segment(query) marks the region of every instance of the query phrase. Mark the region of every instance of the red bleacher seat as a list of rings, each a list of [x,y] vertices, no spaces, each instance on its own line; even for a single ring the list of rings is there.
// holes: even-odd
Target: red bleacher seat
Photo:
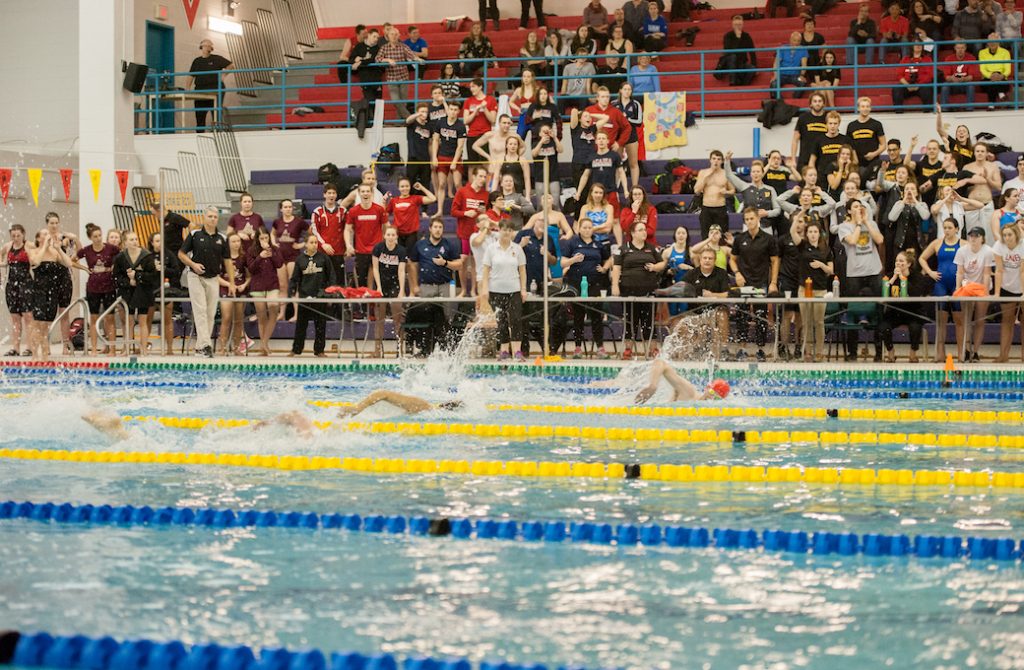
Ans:
[[[662,57],[657,64],[662,73],[663,90],[687,90],[690,110],[702,110],[709,115],[727,115],[758,110],[765,92],[753,92],[751,88],[766,88],[771,78],[768,72],[759,72],[751,86],[733,88],[711,76],[718,54],[705,54],[703,65],[706,75],[700,76],[701,55],[695,51],[720,49],[723,35],[729,30],[731,15],[752,11],[752,8],[696,11],[691,22],[672,22],[670,34],[692,26],[700,28],[693,47],[687,47],[672,39],[668,48],[674,53]],[[315,75],[315,87],[298,89],[297,98],[286,102],[289,111],[302,104],[325,106],[324,112],[299,117],[286,113],[286,120],[291,127],[293,121],[304,127],[315,127],[318,121],[334,123],[344,120],[346,103],[363,98],[357,81],[351,87],[340,85],[333,71]],[[421,79],[429,80],[439,78],[441,63],[455,58],[466,31],[446,32],[441,22],[416,23],[429,45],[431,61],[421,72]],[[891,104],[890,89],[896,78],[896,67],[861,69],[859,75],[860,89],[837,92],[836,101],[839,106],[854,107],[856,95],[871,95],[879,106]],[[843,48],[849,23],[856,14],[859,2],[845,2],[817,18],[817,29],[835,49],[847,84],[851,79]],[[803,27],[801,18],[766,18],[747,21],[745,26],[760,49],[786,44],[790,33]],[[500,31],[487,30],[498,58],[516,57],[525,39],[526,32],[518,30],[518,18],[502,19]],[[319,39],[350,38],[354,36],[354,26],[322,27],[318,32]],[[547,18],[548,29],[574,29],[581,21],[581,16],[560,16]],[[513,67],[489,69],[489,79],[512,76]],[[760,67],[769,67],[773,59],[772,52],[759,52]],[[418,99],[429,98],[429,84],[421,84],[414,93]],[[803,100],[794,98],[793,89],[787,89],[782,96],[793,104],[802,105]],[[882,13],[880,3],[872,1],[872,15],[879,19]],[[267,115],[267,123],[280,124],[281,113]],[[394,106],[386,105],[386,119],[395,118]],[[410,24],[395,24],[404,33]],[[468,30],[470,22],[462,26]]]

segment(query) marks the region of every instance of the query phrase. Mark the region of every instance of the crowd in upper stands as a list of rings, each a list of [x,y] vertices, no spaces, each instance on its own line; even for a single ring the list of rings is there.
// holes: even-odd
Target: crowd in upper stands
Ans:
[[[811,61],[809,47],[821,47],[811,20],[790,40],[800,59],[779,56],[780,85],[794,83],[811,91],[787,147],[775,147],[746,166],[724,145],[689,182],[688,211],[699,214],[699,238],[684,224],[659,232],[659,209],[642,179],[641,112],[633,70],[648,65],[626,46],[622,11],[606,31],[581,29],[574,40],[581,56],[602,47],[639,61],[613,91],[602,80],[577,88],[564,82],[557,92],[527,66],[504,114],[478,77],[456,92],[439,83],[405,115],[407,162],[388,189],[371,167],[349,193],[330,180],[323,184],[323,202],[306,217],[291,199],[283,201],[270,226],[253,208],[253,197],[243,194],[224,235],[217,232],[219,212],[209,207],[199,227],[172,211],[153,210],[164,222],[163,235],[144,252],[132,234],[113,242],[94,229],[85,248],[49,217],[34,246],[17,237],[1,252],[10,269],[6,298],[17,323],[37,339],[70,300],[70,270],[88,272],[87,294],[94,316],[122,297],[141,326],[138,350],[145,353],[161,265],[170,290],[189,297],[198,353],[212,357],[216,314],[222,355],[246,349],[268,356],[274,327],[288,317],[296,323],[291,355],[303,353],[308,323],[314,323],[314,355],[324,356],[326,327],[334,308],[302,299],[323,298],[335,286],[359,287],[385,299],[364,314],[372,323],[376,356],[382,355],[387,314],[400,334],[408,298],[471,298],[477,318],[495,327],[499,358],[523,359],[536,334],[530,330],[532,294],[547,292],[585,299],[558,311],[572,334],[569,355],[608,357],[609,310],[623,321],[624,358],[655,355],[663,332],[689,333],[690,345],[726,359],[766,358],[772,331],[779,330],[778,357],[788,360],[823,361],[826,325],[842,325],[846,361],[858,360],[862,330],[874,341],[873,361],[895,360],[893,330],[908,328],[909,361],[917,361],[924,324],[936,322],[935,361],[945,359],[947,323],[953,320],[960,359],[977,360],[987,317],[998,316],[1002,328],[998,361],[1006,361],[1022,302],[1024,155],[1002,165],[994,148],[961,124],[951,128],[936,105],[935,125],[908,139],[887,135],[867,96],[857,100],[857,115],[844,126],[830,93],[836,52],[826,50]],[[976,83],[967,45],[958,43],[946,77],[955,96]],[[839,318],[826,315],[826,302],[786,302],[793,297],[838,296],[893,297],[892,304],[852,303]],[[402,44],[394,27],[384,27],[390,60],[427,57],[429,46],[413,34]],[[921,304],[914,297],[998,295],[999,314],[988,314],[988,303],[952,301]],[[230,297],[257,297],[258,344],[244,336],[245,306]],[[696,298],[723,299],[735,295],[780,297],[779,304],[686,303]],[[598,1],[589,3],[583,28],[599,28],[610,20]],[[879,36],[862,10],[851,26],[851,38]],[[725,41],[738,47],[750,42],[739,17]],[[353,67],[364,62],[375,29],[352,52]],[[528,40],[523,58],[541,60],[539,42]],[[922,78],[900,82],[924,101]],[[968,12],[989,15],[995,6],[971,0]],[[567,176],[560,166],[563,146],[572,150]],[[656,305],[643,301],[657,293],[678,299]],[[906,59],[921,58],[926,42],[916,42]],[[822,65],[811,80],[800,70],[812,63]],[[458,304],[444,304],[444,319],[455,317]],[[627,298],[610,307],[594,298]],[[448,236],[446,214],[455,219],[454,236]],[[466,49],[470,59],[490,56]],[[481,39],[478,25],[467,39]]]

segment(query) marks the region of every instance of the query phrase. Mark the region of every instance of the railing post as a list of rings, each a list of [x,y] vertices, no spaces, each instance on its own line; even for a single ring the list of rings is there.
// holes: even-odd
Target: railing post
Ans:
[[[706,116],[706,90],[705,77],[707,76],[705,64],[705,53],[702,49],[699,54],[700,87],[699,93],[700,107],[700,118],[703,120]]]
[[[1012,51],[1011,55],[1012,59],[1011,70],[1011,86],[1013,90],[1013,106],[1014,110],[1019,110],[1019,90],[1021,85],[1024,84],[1024,80],[1021,80],[1021,74],[1019,68],[1019,54],[1020,38],[1012,41]]]
[[[288,68],[282,68],[281,85],[280,107],[281,111],[281,128],[282,130],[286,129],[286,111],[287,85],[287,74]]]
[[[152,134],[160,134],[160,129],[161,115],[158,113],[160,96],[160,88],[162,75],[158,73],[155,77],[156,84],[154,88],[154,94],[148,112],[151,131],[156,131]]]
[[[859,55],[858,51],[861,45],[855,43],[852,45],[853,49],[852,67],[853,65],[853,78],[852,82],[853,90],[854,107],[855,111],[857,106],[856,102],[860,96],[859,95],[859,75],[860,71],[859,60]],[[867,62],[868,58],[866,55],[865,65],[870,68],[871,64]],[[871,53],[870,50],[865,50],[865,54],[869,54]],[[876,50],[876,57],[878,52]]]

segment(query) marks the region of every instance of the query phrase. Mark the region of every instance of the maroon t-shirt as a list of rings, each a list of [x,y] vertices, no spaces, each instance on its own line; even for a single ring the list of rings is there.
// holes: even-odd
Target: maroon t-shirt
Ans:
[[[284,264],[281,248],[271,248],[271,257],[267,258],[262,257],[258,254],[249,258],[248,267],[251,277],[249,291],[266,291],[279,290],[278,271]]]
[[[244,231],[248,228],[251,234],[248,240],[244,235],[242,238],[242,249],[243,253],[247,253],[250,245],[255,241],[256,237],[255,233],[261,228],[266,228],[263,218],[259,214],[254,212],[248,215],[244,215],[239,212],[234,214],[229,220],[228,225],[236,232],[240,232]]]
[[[227,276],[227,265],[223,267],[220,278],[226,281],[232,281],[237,288],[244,284],[249,275],[245,255],[240,255],[237,257],[232,258],[234,269],[234,274],[233,278]],[[220,286],[220,297],[228,297],[228,291],[226,287]],[[245,293],[239,289],[236,293],[235,297],[241,297],[247,294],[248,288]]]
[[[294,262],[301,250],[294,248],[294,244],[303,240],[303,234],[309,229],[309,222],[300,217],[295,217],[289,222],[285,222],[283,219],[279,218],[274,221],[272,227],[275,233],[276,238],[280,247],[281,255],[285,263]],[[282,241],[282,236],[286,231],[292,239],[291,242]]]
[[[104,243],[101,251],[96,251],[92,244],[84,247],[77,252],[76,256],[80,259],[84,258],[88,267],[92,272],[88,277],[86,289],[88,294],[104,294],[114,292],[115,288],[112,273],[113,261],[120,251],[117,247]]]

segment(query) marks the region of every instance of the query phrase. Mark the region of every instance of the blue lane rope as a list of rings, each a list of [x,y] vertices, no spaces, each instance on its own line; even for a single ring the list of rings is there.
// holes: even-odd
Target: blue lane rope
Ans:
[[[847,556],[860,554],[872,557],[902,557],[910,555],[926,558],[1020,561],[1024,556],[1024,540],[1018,542],[1011,538],[986,538],[971,536],[898,535],[792,531],[714,528],[671,526],[552,521],[547,522],[459,518],[455,519],[397,515],[319,514],[312,512],[290,512],[177,507],[82,505],[6,501],[0,504],[0,519],[27,519],[41,522],[106,524],[153,527],[171,525],[219,528],[240,527],[278,527],[314,530],[319,528],[378,533],[442,536],[449,535],[462,539],[489,539],[581,543],[624,546],[655,546],[758,550],[820,555],[835,554]]]
[[[55,636],[45,632],[25,634],[14,631],[0,632],[0,664],[31,668],[39,667],[66,670],[230,670],[399,670],[490,670],[548,670],[549,666],[541,664],[515,664],[502,661],[482,661],[475,665],[465,658],[406,657],[401,663],[396,656],[385,653],[366,655],[355,652],[335,652],[327,654],[317,649],[295,651],[283,648],[266,648],[258,651],[246,645],[224,646],[216,644],[186,645],[180,641],[157,642],[144,639],[118,641],[111,637],[92,638],[81,635]],[[557,666],[557,670],[586,670],[580,666]]]

